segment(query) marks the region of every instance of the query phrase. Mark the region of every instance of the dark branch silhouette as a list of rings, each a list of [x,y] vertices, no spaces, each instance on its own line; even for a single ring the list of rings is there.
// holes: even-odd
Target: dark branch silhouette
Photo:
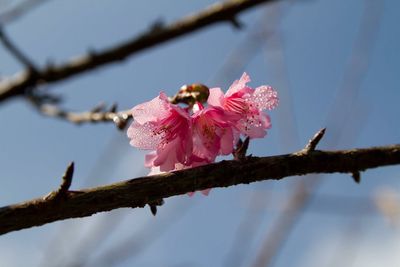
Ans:
[[[4,30],[0,24],[0,40],[4,46],[14,57],[17,60],[28,69],[29,72],[36,72],[36,68],[31,60],[19,49],[17,47],[11,40]]]
[[[268,157],[251,157],[241,161],[225,161],[191,169],[138,178],[99,187],[68,192],[66,196],[62,201],[45,198],[40,198],[25,202],[4,207],[0,209],[0,234],[31,227],[69,218],[85,217],[100,212],[126,207],[137,208],[164,198],[216,187],[225,187],[265,180],[279,180],[285,177],[315,173],[351,173],[381,166],[400,164],[400,144],[391,146],[337,151],[309,151],[301,150],[295,153]]]
[[[188,16],[169,25],[159,25],[138,36],[126,42],[104,50],[99,52],[92,51],[89,53],[72,59],[61,65],[50,65],[34,73],[28,70],[17,74],[14,77],[6,79],[0,83],[0,101],[16,96],[24,95],[27,89],[44,84],[54,83],[86,72],[111,63],[119,62],[136,53],[201,29],[207,26],[214,25],[215,23],[226,22],[232,23],[236,28],[237,22],[235,18],[239,13],[262,3],[272,2],[276,0],[232,0],[213,5],[196,14]]]
[[[0,25],[3,25],[8,24],[15,21],[19,19],[35,8],[40,6],[40,5],[45,3],[45,2],[49,0],[26,0],[11,8],[4,12],[0,13]]]

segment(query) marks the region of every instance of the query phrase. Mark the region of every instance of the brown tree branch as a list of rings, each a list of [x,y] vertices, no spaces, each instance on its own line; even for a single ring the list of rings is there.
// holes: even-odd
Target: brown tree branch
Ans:
[[[115,103],[107,110],[103,102],[101,103],[89,111],[77,112],[68,111],[62,108],[58,105],[61,100],[58,97],[51,94],[42,94],[35,92],[31,92],[27,98],[34,107],[43,115],[61,119],[75,124],[107,122],[113,122],[120,130],[124,129],[129,121],[132,117],[130,110],[126,110],[117,112],[117,104]],[[183,103],[187,104],[187,100],[194,96],[180,98],[181,94],[179,90],[174,97],[170,98],[170,102],[174,104]],[[242,149],[243,156],[245,156],[249,140],[244,142]]]
[[[86,72],[111,63],[119,62],[136,53],[201,29],[207,26],[222,22],[227,22],[235,24],[235,18],[239,13],[262,3],[272,2],[277,0],[231,0],[215,4],[196,14],[188,16],[169,25],[153,28],[135,38],[123,43],[99,52],[92,52],[88,54],[77,57],[57,66],[48,66],[33,75],[30,71],[25,71],[17,74],[12,78],[6,79],[0,83],[0,101],[16,96],[25,94],[26,89],[40,85],[54,83]]]
[[[30,97],[31,102],[38,111],[42,114],[46,116],[58,118],[79,125],[85,123],[113,122],[116,126],[120,130],[124,129],[129,121],[132,117],[130,110],[116,111],[116,106],[112,106],[108,111],[103,109],[103,107],[90,110],[91,111],[75,112],[69,111],[62,109],[56,104],[42,103],[40,98]]]
[[[138,178],[99,187],[70,192],[62,201],[56,201],[43,198],[36,199],[22,203],[7,206],[0,209],[0,234],[40,225],[64,219],[89,216],[96,213],[126,207],[138,208],[160,199],[215,187],[225,187],[265,180],[279,180],[285,177],[313,173],[349,173],[387,165],[400,164],[400,145],[337,151],[307,151],[301,150],[295,153],[268,157],[252,157],[242,161],[224,161],[191,169]]]

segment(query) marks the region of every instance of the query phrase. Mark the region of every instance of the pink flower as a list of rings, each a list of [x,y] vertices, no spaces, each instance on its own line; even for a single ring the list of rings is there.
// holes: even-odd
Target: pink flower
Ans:
[[[252,138],[260,138],[266,136],[266,129],[270,129],[271,125],[269,116],[261,111],[266,109],[270,110],[276,107],[278,103],[278,99],[276,91],[271,86],[261,86],[254,89],[246,85],[250,81],[250,77],[245,72],[241,78],[233,83],[228,90],[225,95],[223,93],[220,88],[214,88],[210,89],[210,95],[208,99],[208,104],[214,106],[223,108],[224,110],[232,112],[241,116],[241,119],[237,121],[236,128],[243,134]]]
[[[206,86],[198,84],[183,87],[180,91],[171,101],[175,103],[185,104],[189,106],[184,109],[176,104],[171,104],[166,95],[162,92],[157,97],[150,101],[136,106],[130,111],[134,119],[127,132],[131,145],[143,149],[154,150],[146,155],[145,166],[151,168],[150,175],[175,170],[181,170],[204,165],[214,162],[217,156],[231,154],[241,134],[245,135],[251,138],[259,138],[266,135],[266,130],[271,127],[270,118],[263,110],[276,108],[278,101],[277,92],[271,86],[261,86],[254,89],[246,85],[251,79],[245,72],[241,78],[233,83],[224,95],[220,88],[215,88],[208,90]],[[201,105],[208,97],[208,107]],[[208,195],[210,188],[202,191],[203,195]],[[189,192],[190,197],[195,192]]]
[[[198,110],[192,115],[193,139],[193,155],[209,163],[214,162],[217,155],[227,155],[231,153],[238,138],[238,134],[234,130],[235,125],[241,117],[239,115],[232,112],[223,110],[222,108],[210,106],[205,108],[198,102],[193,108]]]
[[[159,166],[161,171],[169,171],[175,169],[175,164],[180,163],[184,165],[188,165],[192,154],[193,142],[192,144],[191,122],[189,114],[179,106],[170,104],[167,97],[162,91],[159,96],[148,102],[135,106],[131,111],[134,121],[130,126],[127,132],[131,145],[143,149],[155,150],[155,152],[146,155],[146,167],[155,167]]]

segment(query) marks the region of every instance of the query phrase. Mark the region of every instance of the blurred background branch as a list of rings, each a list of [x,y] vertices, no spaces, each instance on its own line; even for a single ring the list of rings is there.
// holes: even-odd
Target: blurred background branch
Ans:
[[[0,13],[0,25],[4,26],[13,22],[24,16],[26,14],[35,8],[40,6],[42,4],[50,0],[25,0],[11,7]]]
[[[42,97],[36,97],[35,95],[31,95],[29,98],[30,101],[37,110],[42,114],[46,116],[58,118],[79,125],[85,123],[89,123],[110,122],[114,123],[118,129],[123,130],[129,121],[132,117],[129,110],[119,111],[116,110],[117,106],[115,105],[111,106],[108,110],[102,105],[95,107],[89,111],[77,112],[69,111],[62,109],[59,105],[45,102]]]
[[[97,68],[107,64],[120,62],[126,58],[144,50],[212,25],[216,23],[226,22],[231,23],[236,27],[238,26],[236,16],[240,13],[250,8],[263,3],[272,2],[276,0],[232,0],[215,4],[196,14],[188,16],[169,25],[158,25],[155,29],[154,27],[135,38],[123,43],[99,52],[93,51],[85,55],[76,57],[63,64],[56,66],[50,65],[34,73],[29,71],[25,71],[15,75],[11,78],[7,78],[0,82],[0,101],[16,96],[25,94],[27,88],[53,83],[78,75]]]
[[[355,139],[355,135],[360,133],[362,124],[366,120],[367,113],[358,119],[358,125],[352,124],[345,128],[343,127],[349,119],[349,114],[357,115],[356,111],[356,107],[353,106],[368,68],[368,64],[372,49],[375,43],[381,19],[384,2],[382,1],[378,3],[372,0],[365,0],[363,12],[360,21],[356,38],[354,42],[352,52],[343,72],[342,81],[339,88],[334,102],[326,119],[326,126],[335,129],[324,142],[330,148],[336,148],[341,142],[341,138],[345,135],[347,144],[349,144]],[[256,257],[252,266],[259,267],[273,266],[281,253],[286,241],[290,240],[290,236],[296,226],[304,215],[315,195],[311,192],[316,192],[324,181],[322,175],[314,175],[305,180],[301,180],[294,188],[283,210],[279,215],[272,227],[267,232],[257,256]],[[281,39],[278,31],[275,46],[282,47]],[[284,120],[279,120],[280,123],[284,123]],[[281,58],[280,62],[284,62]]]
[[[240,12],[209,25],[228,24],[241,31],[224,31],[223,27],[199,26],[208,29],[204,34],[190,35],[194,30],[172,38],[163,49],[138,48],[137,52],[126,52],[122,58],[98,58],[124,45],[168,31],[173,26],[207,12],[199,12],[170,24],[170,18],[179,18],[190,10],[198,10],[204,3],[159,3],[149,10],[139,3],[90,4],[85,1],[77,3],[41,0],[0,0],[1,40],[5,49],[0,80],[0,90],[14,88],[29,79],[32,83],[21,86],[18,93],[2,100],[21,96],[42,115],[77,124],[103,122],[114,122],[121,129],[129,119],[128,110],[117,110],[116,105],[87,108],[100,101],[118,101],[119,106],[131,107],[131,99],[141,101],[154,96],[154,87],[167,90],[193,80],[222,87],[245,71],[254,74],[255,82],[267,81],[279,91],[281,106],[271,115],[274,127],[265,140],[254,140],[249,153],[261,155],[287,153],[299,148],[299,139],[305,140],[311,130],[325,125],[330,132],[322,142],[324,149],[376,146],[380,142],[397,143],[399,134],[397,125],[398,97],[396,69],[398,41],[395,24],[396,1],[265,1],[265,11],[254,8],[238,19]],[[331,254],[324,257],[343,266],[374,266],[369,257],[371,244],[378,244],[372,254],[386,267],[391,259],[395,267],[397,246],[389,239],[395,239],[400,214],[397,179],[391,179],[396,167],[367,172],[361,186],[352,183],[351,179],[336,179],[338,175],[313,175],[297,179],[286,179],[278,183],[261,183],[229,190],[215,190],[208,198],[168,200],[154,219],[147,210],[133,212],[125,209],[81,220],[73,220],[3,237],[0,255],[3,265],[27,265],[17,263],[26,252],[31,263],[37,246],[44,260],[37,266],[93,266],[132,265],[133,261],[145,266],[189,266],[207,266],[224,264],[229,267],[257,264],[256,259],[265,258],[261,266],[321,266],[321,251],[330,247]],[[77,189],[112,183],[111,178],[142,176],[144,171],[139,153],[128,148],[122,133],[102,126],[80,128],[67,126],[35,116],[18,101],[1,102],[0,121],[9,127],[2,128],[1,159],[4,180],[3,203],[13,203],[42,194],[44,188],[55,188],[52,172],[60,168],[60,164],[75,159],[80,165],[79,171],[84,173],[89,166],[95,169],[89,176],[91,183],[76,179]],[[117,70],[100,75],[90,71],[137,54],[142,51],[149,52],[143,61],[139,56]],[[65,109],[60,100],[68,99],[68,89],[76,86],[72,101]],[[384,236],[384,229],[374,235],[381,222],[389,222],[390,236]],[[101,144],[110,132],[116,136],[103,152]],[[68,57],[92,45],[98,47],[74,59]],[[51,84],[57,84],[63,98],[48,93]],[[141,35],[131,38],[133,33],[145,28],[158,15],[157,20]],[[57,231],[54,239],[43,248],[43,243],[55,227]],[[186,249],[168,248],[171,238]],[[375,195],[371,194],[371,186],[387,188]],[[100,155],[98,164],[92,165],[93,154]],[[259,1],[227,1],[252,5]],[[6,264],[8,255],[15,255],[13,264]],[[379,258],[379,247],[388,253]],[[16,250],[12,244],[21,237]],[[41,172],[42,177],[38,179],[32,174]],[[217,10],[219,3],[206,10]],[[376,208],[372,207],[371,200],[374,195]],[[224,56],[228,58],[218,71]],[[315,265],[307,264],[307,255]],[[89,66],[94,58],[98,65]],[[21,63],[26,70],[18,72]],[[85,90],[88,86],[97,91]]]
[[[15,44],[13,43],[4,30],[2,26],[0,26],[0,40],[4,46],[22,65],[26,67],[26,69],[30,72],[37,72],[36,68],[33,63],[23,52],[19,50]]]

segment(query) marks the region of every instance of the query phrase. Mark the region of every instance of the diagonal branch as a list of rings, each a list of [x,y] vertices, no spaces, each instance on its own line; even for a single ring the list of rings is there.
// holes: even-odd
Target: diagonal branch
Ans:
[[[28,72],[36,72],[36,68],[32,61],[20,50],[18,48],[11,40],[8,36],[0,24],[0,40],[3,44],[6,49],[23,65],[28,69]]]
[[[337,151],[310,151],[306,153],[301,150],[297,153],[266,157],[252,157],[242,161],[224,161],[191,169],[167,173],[146,177],[141,177],[104,186],[74,191],[67,195],[63,201],[54,201],[44,198],[40,198],[22,203],[7,206],[0,209],[0,234],[23,229],[65,219],[89,216],[98,212],[108,211],[118,208],[128,207],[137,208],[161,199],[186,193],[210,188],[231,186],[265,180],[279,180],[286,177],[314,173],[350,173],[387,165],[400,164],[400,144],[391,146]]]
[[[23,16],[35,8],[49,0],[26,0],[22,2],[10,9],[2,13],[0,13],[0,25],[3,25],[8,24],[15,21]]]
[[[134,54],[163,43],[196,31],[211,25],[222,22],[234,23],[236,15],[244,11],[259,4],[264,3],[272,2],[277,0],[231,0],[215,4],[196,14],[188,16],[171,24],[164,26],[158,26],[147,31],[137,37],[126,42],[104,50],[99,52],[93,52],[72,59],[65,63],[57,66],[48,66],[40,71],[35,75],[27,71],[16,74],[15,77],[6,80],[0,83],[0,102],[8,98],[24,94],[27,88],[33,87],[38,85],[54,83],[86,72],[111,63],[119,62]]]

